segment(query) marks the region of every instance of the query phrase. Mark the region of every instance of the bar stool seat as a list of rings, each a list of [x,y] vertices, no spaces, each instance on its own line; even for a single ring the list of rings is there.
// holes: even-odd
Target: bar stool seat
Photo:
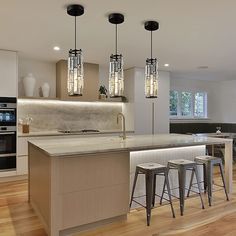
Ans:
[[[203,200],[201,194],[199,178],[197,167],[197,165],[194,161],[182,159],[175,159],[177,160],[172,160],[168,161],[167,170],[167,175],[171,169],[175,169],[178,170],[178,175],[179,187],[178,185],[179,193],[179,198],[178,196],[180,203],[180,212],[182,217],[184,210],[185,191],[186,189],[190,191],[190,190],[186,188],[186,172],[187,170],[191,170],[195,175],[197,180],[198,187],[198,191],[200,192],[196,192],[194,193],[198,193],[200,197],[202,208],[203,209],[204,209],[204,205]],[[160,204],[162,204],[162,200],[165,192],[166,183],[165,183],[163,188]],[[177,196],[171,195],[175,197]]]
[[[151,210],[153,206],[154,208],[155,202],[155,196],[159,196],[156,193],[156,176],[164,176],[167,187],[167,191],[169,196],[169,199],[167,199],[170,203],[173,217],[175,217],[175,215],[172,203],[170,192],[169,182],[167,174],[167,167],[163,165],[156,163],[144,163],[136,166],[135,174],[132,191],[130,203],[130,208],[132,204],[132,202],[134,202],[146,208],[147,222],[148,227],[150,225],[151,215]],[[145,175],[146,195],[146,206],[143,205],[135,199],[140,197],[141,196],[135,197],[134,198],[134,194],[137,181],[138,177],[139,174],[143,174]]]
[[[143,163],[138,165],[137,164],[136,168],[140,169],[140,170],[145,172],[145,171],[149,170],[153,170],[158,169],[158,171],[165,170],[166,168],[166,166],[156,163]]]
[[[227,192],[225,183],[225,179],[223,169],[222,159],[221,158],[207,155],[203,156],[199,156],[194,159],[197,164],[203,166],[204,178],[203,182],[204,184],[204,191],[208,193],[208,202],[210,207],[212,205],[212,201],[213,183],[213,177],[214,173],[213,170],[213,166],[219,166],[222,180],[223,186],[219,186],[224,188],[225,193],[227,201],[229,201],[228,193]],[[193,173],[192,173],[189,190],[190,188],[191,190],[193,183]],[[188,195],[189,197],[189,192]]]

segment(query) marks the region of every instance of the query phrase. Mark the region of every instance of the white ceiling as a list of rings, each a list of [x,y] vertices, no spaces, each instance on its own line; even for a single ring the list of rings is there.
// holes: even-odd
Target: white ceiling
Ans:
[[[66,4],[77,3],[85,6],[85,14],[78,18],[78,46],[83,49],[85,61],[106,65],[109,60],[109,56],[114,50],[114,26],[108,23],[107,14],[113,12],[120,12],[125,14],[125,21],[119,28],[119,52],[123,54],[126,68],[137,66],[142,68],[145,64],[145,59],[149,56],[150,46],[150,34],[143,27],[143,21],[152,19],[160,22],[160,29],[153,33],[153,55],[158,58],[160,69],[166,70],[162,64],[169,63],[172,76],[176,78],[188,78],[214,80],[236,79],[236,32],[235,28],[236,16],[235,12],[236,6],[236,0],[118,0],[83,0],[79,1],[59,0],[8,0],[1,1],[0,14],[0,48],[19,51],[20,56],[50,61],[55,61],[67,57],[68,49],[74,47],[74,19],[66,14]],[[57,52],[52,50],[55,45],[61,46],[61,51]],[[207,66],[210,68],[203,70],[196,69],[200,66]]]

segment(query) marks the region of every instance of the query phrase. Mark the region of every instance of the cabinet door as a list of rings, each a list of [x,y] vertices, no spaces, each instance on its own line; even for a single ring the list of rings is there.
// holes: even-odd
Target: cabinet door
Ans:
[[[0,96],[3,97],[16,97],[17,95],[17,53],[15,52],[10,51],[0,50],[0,85],[1,83],[0,90]]]
[[[17,156],[17,175],[23,175],[28,174],[28,156]]]
[[[24,156],[28,155],[28,139],[30,138],[26,137],[18,137],[17,140],[17,155],[20,156]]]

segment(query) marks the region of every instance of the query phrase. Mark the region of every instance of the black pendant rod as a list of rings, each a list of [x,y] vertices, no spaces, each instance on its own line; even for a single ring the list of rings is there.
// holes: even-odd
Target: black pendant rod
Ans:
[[[118,34],[117,23],[116,25],[116,37],[115,46],[116,56],[117,54],[117,42]]]
[[[151,31],[151,60],[152,58],[152,32],[154,31]]]
[[[159,28],[159,23],[156,21],[147,21],[144,23],[144,27],[147,31],[151,31],[151,60],[152,58],[152,45],[153,41],[152,36],[152,32],[158,30]]]
[[[124,22],[124,15],[123,15],[120,13],[113,13],[109,15],[108,18],[109,22],[116,25],[115,32],[115,50],[117,52],[115,52],[117,56],[118,50],[118,46],[117,48],[118,40],[118,24],[120,24]]]
[[[75,54],[76,52],[76,43],[77,39],[76,34],[77,34],[76,25],[76,15],[75,18]]]
[[[81,5],[75,4],[71,4],[73,5],[68,5],[67,8],[67,14],[71,16],[75,17],[75,53],[76,55],[76,42],[77,38],[76,37],[77,37],[76,22],[77,19],[76,18],[78,16],[80,16],[84,14],[84,7]]]

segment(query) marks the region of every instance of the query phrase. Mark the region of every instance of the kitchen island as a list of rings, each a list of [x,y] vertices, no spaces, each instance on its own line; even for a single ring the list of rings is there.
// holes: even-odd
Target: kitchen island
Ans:
[[[130,184],[131,169],[134,169],[138,161],[159,161],[154,157],[161,156],[165,163],[170,159],[183,158],[193,159],[197,155],[203,155],[206,145],[225,144],[225,172],[228,193],[232,192],[232,139],[224,139],[172,134],[165,134],[161,135],[140,135],[128,136],[126,140],[114,136],[106,137],[96,137],[72,139],[58,139],[54,138],[46,140],[37,140],[29,142],[29,201],[40,218],[48,234],[52,236],[64,235],[70,232],[88,229],[103,224],[118,220],[125,219],[129,210]]]

